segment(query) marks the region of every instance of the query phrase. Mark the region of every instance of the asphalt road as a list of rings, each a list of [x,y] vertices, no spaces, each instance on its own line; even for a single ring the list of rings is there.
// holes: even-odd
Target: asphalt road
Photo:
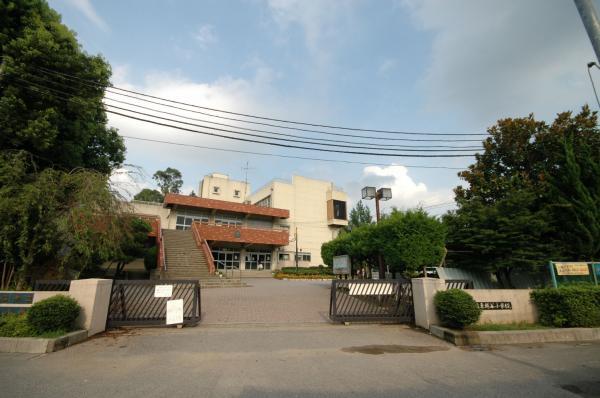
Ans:
[[[600,344],[552,344],[533,346],[505,346],[482,350],[466,350],[455,347],[419,331],[404,326],[354,325],[348,326],[312,323],[301,325],[284,324],[264,325],[203,325],[195,328],[173,329],[142,329],[113,332],[59,352],[45,355],[0,354],[0,397],[266,397],[446,397],[600,397]]]

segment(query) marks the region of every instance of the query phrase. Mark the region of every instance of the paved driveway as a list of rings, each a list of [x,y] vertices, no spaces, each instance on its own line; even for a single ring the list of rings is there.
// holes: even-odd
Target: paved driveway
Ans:
[[[253,325],[215,326],[211,325],[179,329],[142,329],[114,332],[49,355],[0,354],[0,397],[28,398],[103,397],[147,398],[178,397],[236,397],[251,398],[274,397],[328,397],[351,398],[414,397],[543,397],[600,397],[600,344],[558,344],[500,347],[487,351],[470,351],[457,348],[426,334],[401,325],[350,325],[312,324],[267,326]]]
[[[306,324],[329,322],[328,313],[331,281],[289,281],[266,278],[246,279],[249,286],[241,288],[205,288],[201,292],[203,325],[210,324]]]

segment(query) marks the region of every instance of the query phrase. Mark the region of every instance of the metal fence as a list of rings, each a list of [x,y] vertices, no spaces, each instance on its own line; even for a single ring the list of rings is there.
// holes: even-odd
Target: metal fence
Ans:
[[[406,280],[332,280],[329,315],[331,321],[344,322],[388,322],[393,323],[412,322],[414,318],[414,312],[411,282]]]
[[[33,291],[69,291],[71,282],[70,280],[39,280],[35,281]]]
[[[113,283],[107,319],[107,327],[154,325],[166,325],[166,304],[168,300],[183,299],[184,319],[184,324],[197,324],[201,318],[201,309],[200,286],[198,280],[115,280]],[[155,285],[172,285],[172,297],[155,297]]]
[[[473,289],[474,284],[472,280],[461,280],[457,279],[455,280],[447,280],[445,281],[447,290],[452,289]]]

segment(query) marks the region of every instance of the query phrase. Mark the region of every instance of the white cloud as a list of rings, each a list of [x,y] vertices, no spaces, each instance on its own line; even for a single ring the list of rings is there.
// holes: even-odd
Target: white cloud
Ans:
[[[378,68],[378,72],[380,75],[384,75],[396,68],[397,64],[397,60],[393,59],[386,59],[380,64]]]
[[[192,36],[199,44],[201,48],[205,49],[209,46],[217,42],[218,38],[215,32],[214,25],[206,24],[199,27]]]
[[[421,82],[427,101],[427,111],[438,114],[460,115],[471,127],[480,128],[492,124],[501,117],[524,116],[533,111],[539,118],[552,118],[557,112],[579,108],[582,104],[593,100],[586,74],[586,63],[595,57],[573,2],[561,0],[502,1],[490,0],[473,1],[469,0],[405,0],[404,3],[419,28],[433,33],[430,63]]]
[[[104,31],[110,31],[109,27],[105,21],[99,16],[90,1],[91,0],[67,0],[72,6],[76,8],[81,12],[95,25],[99,28]]]
[[[400,209],[407,209],[419,206],[424,206],[435,205],[452,201],[453,197],[453,192],[449,189],[431,191],[425,183],[415,181],[409,174],[409,170],[403,166],[368,166],[363,169],[363,173],[362,178],[358,181],[350,184],[345,191],[353,193],[350,195],[353,202],[357,201],[361,197],[356,196],[364,186],[370,186],[391,188],[392,192],[392,200],[385,202],[380,202],[384,211],[389,211],[392,207],[396,207]],[[430,213],[438,214],[437,208]]]
[[[116,191],[127,200],[132,199],[135,194],[145,188],[155,188],[148,182],[148,177],[143,170],[137,167],[125,166],[118,169],[113,170],[109,180],[112,189]]]

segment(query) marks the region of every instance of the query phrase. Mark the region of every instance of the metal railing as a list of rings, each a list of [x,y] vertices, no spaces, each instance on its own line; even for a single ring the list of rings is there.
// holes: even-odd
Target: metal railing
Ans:
[[[166,304],[168,300],[183,299],[183,313],[184,324],[196,325],[201,320],[201,303],[200,286],[198,280],[115,280],[113,282],[107,318],[107,327],[152,325],[159,326],[166,326]],[[172,285],[172,295],[168,297],[155,297],[155,285]]]
[[[71,282],[70,280],[37,280],[34,284],[33,291],[69,291]]]
[[[332,321],[343,322],[389,322],[393,323],[412,322],[414,317],[414,312],[411,282],[406,280],[332,280],[331,290],[329,316]]]
[[[456,279],[458,280],[445,280],[446,288],[447,290],[452,289],[473,289],[473,281],[471,280],[460,280]]]

